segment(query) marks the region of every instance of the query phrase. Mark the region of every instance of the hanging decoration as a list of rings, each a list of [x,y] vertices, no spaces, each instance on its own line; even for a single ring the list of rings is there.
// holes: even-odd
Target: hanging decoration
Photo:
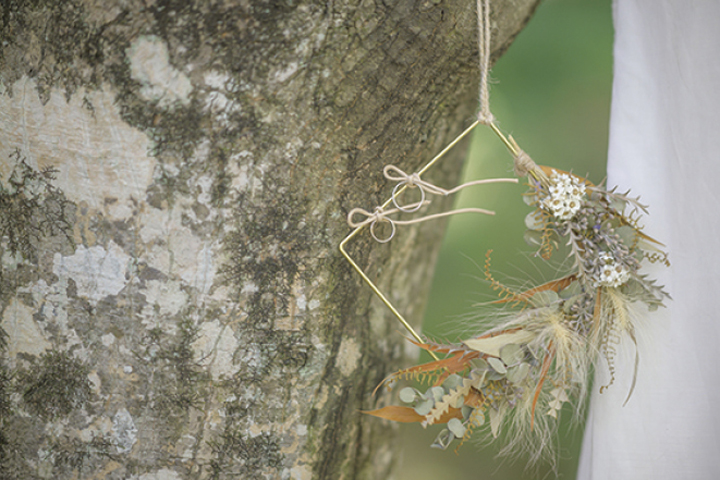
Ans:
[[[416,174],[408,175],[391,165],[384,170],[386,178],[398,182],[387,202],[372,213],[355,208],[348,217],[354,230],[340,245],[341,252],[412,335],[414,344],[430,353],[435,360],[391,374],[381,385],[393,386],[401,381],[413,381],[424,387],[407,386],[398,390],[399,405],[391,405],[364,413],[389,420],[443,426],[433,445],[445,449],[455,441],[459,448],[476,430],[485,430],[492,439],[505,432],[504,453],[527,451],[531,461],[552,456],[552,440],[563,404],[570,403],[580,419],[593,368],[608,368],[610,381],[599,387],[601,393],[614,383],[616,347],[626,337],[637,346],[635,312],[644,305],[650,311],[657,309],[669,295],[641,270],[643,262],[670,264],[662,244],[644,233],[639,219],[648,210],[638,199],[559,169],[537,165],[513,140],[501,134],[490,111],[487,84],[490,50],[489,0],[478,0],[479,47],[481,58],[480,114],[475,122]],[[519,292],[494,279],[488,251],[484,274],[500,298],[493,303],[507,307],[493,317],[498,325],[481,334],[456,343],[435,343],[419,336],[346,252],[345,245],[367,225],[377,242],[391,241],[396,226],[458,213],[492,213],[481,209],[464,209],[404,221],[391,220],[392,213],[416,212],[429,203],[426,194],[448,195],[473,184],[514,181],[510,179],[475,181],[447,191],[421,180],[420,176],[480,123],[492,128],[513,155],[516,175],[527,178],[528,189],[523,198],[531,209],[525,219],[525,240],[537,249],[536,256],[547,260],[565,245],[572,260],[557,279]],[[403,206],[398,199],[406,188],[420,188],[421,201]],[[374,228],[379,221],[391,223],[391,235],[379,239]],[[632,394],[640,361],[635,347],[634,376],[627,398]],[[356,223],[354,216],[365,215],[365,220]],[[393,202],[395,209],[385,210]]]

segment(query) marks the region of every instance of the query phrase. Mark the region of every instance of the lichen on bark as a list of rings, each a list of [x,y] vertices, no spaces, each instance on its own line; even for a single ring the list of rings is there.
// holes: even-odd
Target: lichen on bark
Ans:
[[[389,192],[379,172],[386,162],[410,171],[440,149],[472,117],[475,62],[474,10],[465,2],[264,2],[38,0],[33,2],[10,1],[2,6],[0,102],[3,159],[18,151],[28,172],[57,171],[45,180],[64,213],[44,202],[31,217],[60,223],[59,231],[23,236],[33,249],[14,255],[10,234],[34,223],[3,221],[0,309],[7,340],[0,372],[28,372],[0,390],[0,450],[3,468],[17,478],[81,478],[91,472],[98,478],[388,478],[393,467],[391,428],[364,420],[358,411],[369,406],[371,389],[402,359],[401,338],[392,319],[339,256],[336,245],[348,232],[343,218],[352,207],[380,204]],[[419,318],[442,231],[435,225],[402,231],[388,249],[361,238],[351,246],[352,253],[410,317]],[[57,392],[32,385],[48,358],[61,358],[88,382],[66,377],[79,396],[64,404]],[[495,52],[501,52],[531,14],[535,1],[497,2]],[[457,179],[461,157],[457,153],[428,177],[441,184]],[[5,186],[11,173],[0,171]]]

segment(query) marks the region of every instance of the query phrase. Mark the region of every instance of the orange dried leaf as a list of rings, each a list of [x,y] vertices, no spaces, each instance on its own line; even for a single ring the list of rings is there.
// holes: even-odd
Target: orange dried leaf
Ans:
[[[637,235],[638,235],[644,239],[651,242],[663,247],[666,247],[666,245],[651,237],[638,230],[636,230]]]
[[[421,348],[425,350],[440,353],[449,353],[457,348],[450,345],[442,345],[422,343],[416,341],[410,338],[406,337],[408,341]]]
[[[515,301],[526,301],[536,293],[549,290],[553,290],[557,293],[571,284],[576,279],[576,275],[573,274],[566,277],[548,282],[508,298],[498,300],[491,302],[493,304],[510,302]]]
[[[378,409],[370,411],[361,411],[361,413],[393,421],[404,423],[408,423],[421,422],[425,420],[425,417],[417,414],[413,408],[409,407],[391,405]]]
[[[474,408],[479,407],[484,400],[484,397],[480,391],[474,388],[471,388],[470,393],[466,395],[464,401],[464,405]]]
[[[472,359],[480,357],[478,352],[470,352],[460,351],[450,357],[443,359],[411,367],[397,372],[389,376],[375,388],[374,395],[381,386],[394,379],[400,377],[412,377],[419,374],[442,371],[443,373],[440,377],[438,384],[445,380],[450,375],[461,371],[468,367]],[[417,344],[421,347],[426,344]]]
[[[413,408],[409,407],[391,405],[378,409],[370,411],[361,411],[361,413],[374,416],[385,419],[402,423],[419,423],[426,420],[425,416],[418,415]],[[440,424],[446,423],[453,418],[462,419],[462,410],[458,408],[451,408],[433,423]]]
[[[555,354],[555,350],[552,341],[548,345],[548,353],[544,358],[542,367],[541,372],[540,379],[536,388],[533,400],[531,412],[531,431],[534,426],[535,411],[537,402],[542,389],[543,384],[545,380]]]
[[[435,421],[434,424],[442,424],[446,423],[453,418],[457,418],[462,420],[463,416],[462,415],[462,409],[450,407],[449,411],[440,416],[440,418]]]
[[[555,171],[559,174],[566,174],[576,179],[581,182],[585,183],[587,186],[594,187],[595,185],[587,179],[578,176],[570,172],[551,167],[540,165],[537,166],[543,173],[549,177],[552,176]]]

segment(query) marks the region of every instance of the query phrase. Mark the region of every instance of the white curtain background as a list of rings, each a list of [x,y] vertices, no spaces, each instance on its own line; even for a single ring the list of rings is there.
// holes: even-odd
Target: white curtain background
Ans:
[[[608,166],[609,186],[618,185],[621,190],[629,189],[650,207],[650,215],[645,217],[646,233],[668,245],[672,267],[652,266],[648,271],[667,287],[673,298],[660,312],[639,314],[640,363],[636,390],[626,406],[622,406],[631,382],[634,351],[627,338],[616,361],[618,371],[616,383],[602,395],[597,390],[608,378],[602,370],[596,378],[578,478],[583,480],[622,479],[720,479],[720,0],[616,0],[614,6],[615,37],[614,56],[614,77]]]

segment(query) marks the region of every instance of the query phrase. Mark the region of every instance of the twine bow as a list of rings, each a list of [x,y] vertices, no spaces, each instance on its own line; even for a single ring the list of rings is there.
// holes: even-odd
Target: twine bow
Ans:
[[[393,203],[397,210],[408,213],[418,211],[426,200],[426,193],[445,196],[453,194],[469,186],[492,183],[517,183],[518,179],[511,179],[507,178],[478,180],[465,183],[449,190],[437,186],[431,183],[421,179],[419,173],[414,173],[409,175],[394,165],[386,165],[383,170],[384,176],[389,180],[398,182],[392,192],[391,198]],[[399,190],[404,186],[411,188],[419,188],[421,194],[421,198],[419,202],[408,205],[399,205],[398,198]]]
[[[394,165],[386,165],[383,170],[385,178],[392,181],[398,182],[393,189],[391,198],[393,203],[398,210],[409,213],[419,210],[426,198],[426,192],[438,195],[447,195],[448,191],[423,180],[420,178],[419,174],[415,173],[409,175]],[[414,204],[409,205],[400,205],[398,202],[398,190],[404,186],[411,188],[419,188],[421,196],[420,201]]]
[[[378,205],[372,213],[360,208],[354,208],[348,214],[347,220],[350,227],[355,228],[363,227],[369,225],[371,235],[378,243],[388,243],[394,236],[396,232],[396,225],[408,225],[462,213],[479,213],[489,215],[495,215],[495,211],[477,208],[463,208],[441,213],[433,214],[409,220],[398,220],[387,217],[389,215],[404,211],[396,208],[385,210]],[[385,238],[378,237],[375,231],[376,224],[385,222],[391,225],[391,233]],[[422,206],[430,204],[430,201],[425,200],[418,205],[411,203],[409,207],[414,208],[413,212]],[[358,215],[365,218],[357,222],[353,218]]]
[[[350,211],[347,218],[349,226],[353,228],[357,228],[369,225],[369,229],[372,237],[379,243],[388,243],[394,236],[396,232],[396,224],[408,224],[417,223],[424,220],[423,218],[410,220],[394,220],[386,216],[402,211],[406,211],[398,208],[388,210],[384,210],[381,206],[377,206],[372,213],[360,208],[355,208]],[[379,238],[375,232],[376,225],[383,222],[391,224],[391,233],[385,238]],[[429,201],[424,200],[415,204],[411,204],[412,210],[408,211],[416,211],[424,205],[430,204]],[[357,215],[366,217],[358,223],[352,219]]]

